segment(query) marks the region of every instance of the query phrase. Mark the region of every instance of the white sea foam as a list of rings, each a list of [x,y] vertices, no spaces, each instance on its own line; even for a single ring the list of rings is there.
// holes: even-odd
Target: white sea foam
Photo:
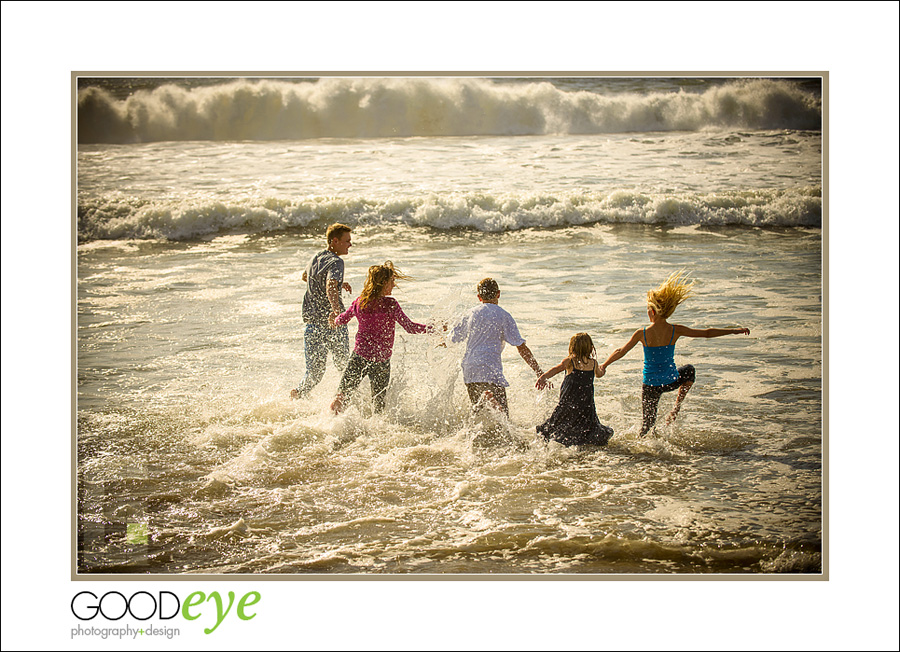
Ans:
[[[821,190],[815,187],[781,191],[767,190],[716,193],[661,195],[625,191],[496,196],[479,194],[453,196],[397,197],[390,200],[369,200],[358,197],[325,199],[272,200],[200,201],[186,205],[182,200],[162,199],[136,203],[116,193],[81,203],[78,235],[82,241],[150,238],[182,240],[232,232],[270,233],[325,224],[336,217],[352,225],[406,225],[441,229],[471,229],[488,233],[534,228],[623,223],[680,226],[720,226],[727,225],[801,227],[820,227],[822,222]]]
[[[692,131],[715,128],[820,130],[821,126],[821,98],[788,80],[742,79],[696,91],[633,93],[611,93],[601,90],[563,90],[544,80],[511,85],[478,78],[328,78],[315,81],[235,80],[220,85],[189,88],[170,83],[151,90],[141,90],[122,100],[92,85],[80,90],[78,98],[78,138],[80,143],[128,143],[185,140],[243,141],[321,138],[387,138],[419,136],[590,134],[660,131]]]

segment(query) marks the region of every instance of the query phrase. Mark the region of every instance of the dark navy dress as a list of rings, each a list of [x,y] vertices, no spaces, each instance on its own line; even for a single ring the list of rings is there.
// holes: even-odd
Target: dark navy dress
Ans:
[[[606,445],[614,432],[611,428],[600,423],[595,407],[593,385],[594,369],[584,371],[573,368],[566,376],[561,386],[559,403],[548,420],[536,428],[538,433],[547,438],[568,446],[577,445]]]

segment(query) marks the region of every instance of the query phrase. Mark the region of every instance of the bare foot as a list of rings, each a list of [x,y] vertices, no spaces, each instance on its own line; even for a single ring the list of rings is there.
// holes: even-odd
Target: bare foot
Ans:
[[[341,413],[344,408],[344,402],[345,398],[343,394],[338,394],[331,403],[330,408],[332,412],[336,415]]]
[[[292,389],[290,393],[291,400],[292,399],[298,399],[300,398],[300,394],[298,389]]]

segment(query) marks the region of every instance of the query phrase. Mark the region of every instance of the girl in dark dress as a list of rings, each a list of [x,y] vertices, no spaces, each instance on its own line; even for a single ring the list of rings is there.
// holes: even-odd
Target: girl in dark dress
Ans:
[[[536,385],[537,389],[543,389],[547,384],[548,379],[563,371],[567,372],[560,391],[559,403],[548,420],[537,427],[538,434],[566,445],[605,445],[613,434],[613,429],[600,423],[595,409],[593,379],[602,377],[606,371],[597,363],[595,348],[588,333],[578,333],[571,338],[569,346],[569,355],[559,364],[549,370],[538,378]]]

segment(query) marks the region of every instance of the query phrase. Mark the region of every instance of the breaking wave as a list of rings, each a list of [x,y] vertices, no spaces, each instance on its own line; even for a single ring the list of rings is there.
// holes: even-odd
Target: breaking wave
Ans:
[[[303,199],[237,199],[231,202],[208,198],[144,200],[116,193],[78,203],[78,240],[149,239],[184,240],[232,232],[271,233],[339,220],[352,225],[402,224],[443,230],[470,229],[485,232],[501,232],[532,228],[625,223],[682,226],[689,225],[712,226],[740,225],[758,227],[822,227],[822,200],[819,186],[788,190],[756,190],[701,194],[654,195],[628,191],[585,193],[517,195],[492,195],[476,193],[369,199],[365,197],[311,197]]]
[[[724,129],[775,129],[820,130],[822,122],[821,97],[786,79],[741,79],[693,91],[637,93],[611,93],[598,90],[563,90],[544,80],[503,85],[483,78],[329,78],[305,81],[243,80],[192,88],[172,83],[137,91],[122,100],[96,85],[80,89],[77,101],[78,143],[135,143],[165,141],[259,141],[322,138],[440,137],[444,136],[586,134]]]

